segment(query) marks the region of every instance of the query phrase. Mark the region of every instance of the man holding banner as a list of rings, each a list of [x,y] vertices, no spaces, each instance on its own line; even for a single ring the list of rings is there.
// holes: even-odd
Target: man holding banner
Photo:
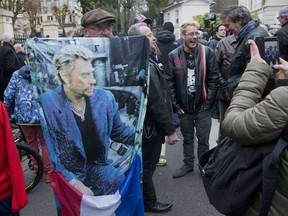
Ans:
[[[116,38],[58,38],[54,39],[38,38],[27,40],[26,47],[29,51],[28,55],[33,83],[35,87],[37,101],[39,101],[40,117],[45,139],[54,170],[49,173],[50,183],[57,198],[58,216],[115,215],[144,215],[144,209],[140,183],[141,159],[138,154],[141,140],[145,112],[147,80],[148,71],[149,43],[146,39],[137,37],[128,39]],[[36,78],[40,75],[47,75],[46,88],[42,89],[43,81]],[[111,52],[111,47],[127,47],[127,49],[117,48],[117,55]],[[120,76],[123,82],[115,82],[116,74]],[[42,66],[44,60],[46,68]],[[139,46],[143,48],[139,51]]]
[[[162,145],[165,141],[165,136],[167,136],[167,143],[173,145],[178,141],[178,136],[176,135],[175,128],[172,122],[172,105],[167,94],[167,87],[166,80],[164,76],[164,71],[158,65],[153,55],[156,48],[156,39],[150,29],[145,23],[139,23],[132,25],[128,31],[128,36],[137,35],[145,35],[149,41],[150,45],[150,60],[149,64],[150,70],[150,82],[148,99],[147,112],[145,117],[142,141],[143,172],[143,195],[145,211],[150,212],[162,213],[171,210],[172,204],[170,203],[162,203],[157,200],[155,189],[152,178],[159,160]]]

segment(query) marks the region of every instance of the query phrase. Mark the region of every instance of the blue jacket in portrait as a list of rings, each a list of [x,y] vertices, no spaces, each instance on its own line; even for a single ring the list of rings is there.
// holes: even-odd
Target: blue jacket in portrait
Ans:
[[[100,143],[106,147],[104,161],[87,162],[82,140],[81,133],[77,124],[73,113],[70,107],[62,86],[59,86],[53,90],[40,95],[40,101],[44,116],[41,120],[43,123],[47,146],[55,169],[59,171],[68,182],[75,178],[81,181],[86,185],[91,188],[95,195],[111,194],[118,190],[124,178],[124,173],[110,164],[108,158],[108,152],[110,143],[110,139],[116,142],[133,145],[135,137],[135,129],[127,125],[121,120],[116,100],[111,92],[95,87],[92,96],[88,98],[89,104],[91,108],[92,115],[95,131],[98,135]]]

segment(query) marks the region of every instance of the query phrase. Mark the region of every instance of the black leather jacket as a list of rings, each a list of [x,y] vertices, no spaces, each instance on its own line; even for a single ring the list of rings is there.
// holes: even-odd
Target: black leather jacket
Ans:
[[[279,45],[280,58],[281,57],[287,61],[288,61],[288,21],[286,21],[286,22],[275,34],[275,35],[278,39]]]
[[[229,94],[228,102],[233,97],[233,93],[238,84],[243,73],[246,68],[247,64],[249,63],[251,58],[249,45],[247,43],[248,39],[253,39],[254,41],[256,37],[269,37],[268,32],[261,27],[254,24],[249,27],[246,31],[246,32],[243,36],[239,38],[238,36],[237,41],[237,45],[235,50],[234,57],[232,60],[230,68],[230,72],[228,77],[227,84],[228,96]]]
[[[196,86],[195,105],[194,109],[189,109],[188,103],[187,84],[187,63],[185,55],[184,46],[180,46],[169,53],[169,74],[168,78],[170,82],[171,99],[174,111],[177,112],[182,108],[186,113],[190,113],[201,108],[210,109],[213,104],[215,100],[218,88],[219,82],[219,71],[216,60],[214,52],[211,48],[205,46],[198,43],[193,53],[195,60],[195,78]],[[203,49],[205,50],[205,59],[200,57],[204,56]],[[203,70],[205,66],[207,70]],[[203,61],[203,66],[202,63],[201,58]],[[204,67],[204,62],[206,63]]]
[[[173,134],[176,131],[172,123],[172,107],[169,95],[167,93],[167,85],[163,69],[159,67],[157,63],[150,58],[149,64],[150,72],[150,79],[148,101],[147,106],[147,110],[144,122],[144,133],[143,131],[144,138],[148,138],[151,136],[156,134],[165,136]]]
[[[251,56],[250,55],[250,49],[248,44],[247,43],[248,39],[253,39],[253,40],[257,37],[269,37],[268,32],[263,29],[262,27],[254,25],[251,25],[247,30],[246,34],[241,37],[242,38],[237,38],[237,44],[233,59],[231,63],[230,73],[230,77],[235,75],[240,74],[242,75],[247,65],[250,61]]]

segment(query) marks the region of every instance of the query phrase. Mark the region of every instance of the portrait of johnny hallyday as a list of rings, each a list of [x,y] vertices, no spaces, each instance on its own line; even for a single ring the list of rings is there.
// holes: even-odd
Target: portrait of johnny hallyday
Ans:
[[[116,193],[123,181],[133,158],[137,152],[141,141],[142,125],[144,118],[143,112],[146,98],[145,94],[149,49],[147,40],[138,37],[129,39],[117,38],[84,38],[30,39],[27,43],[26,47],[31,68],[32,80],[38,100],[42,124],[46,143],[55,170],[59,171],[66,181],[84,194],[93,195],[107,195]],[[147,52],[139,51],[131,45],[139,42],[139,46],[147,47]]]

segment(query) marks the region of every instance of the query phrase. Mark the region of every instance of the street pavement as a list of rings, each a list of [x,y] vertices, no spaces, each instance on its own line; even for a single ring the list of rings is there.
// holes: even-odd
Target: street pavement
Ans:
[[[154,176],[154,183],[156,190],[158,201],[163,202],[169,202],[173,203],[172,210],[163,215],[168,216],[220,216],[220,215],[209,202],[205,192],[196,160],[195,163],[194,172],[189,173],[185,176],[181,178],[175,179],[172,178],[172,173],[183,165],[183,153],[181,132],[177,128],[177,132],[181,142],[173,146],[167,145],[165,148],[165,155],[163,158],[167,159],[167,165],[163,167],[157,167]],[[43,181],[41,181],[38,186],[28,193],[29,200],[28,204],[21,212],[21,216],[57,216],[53,192],[49,184],[47,184]],[[210,136],[210,147],[215,147],[218,134],[218,130],[219,124],[217,120],[212,119],[212,128]],[[145,216],[155,216],[160,214],[150,213],[145,213]]]

